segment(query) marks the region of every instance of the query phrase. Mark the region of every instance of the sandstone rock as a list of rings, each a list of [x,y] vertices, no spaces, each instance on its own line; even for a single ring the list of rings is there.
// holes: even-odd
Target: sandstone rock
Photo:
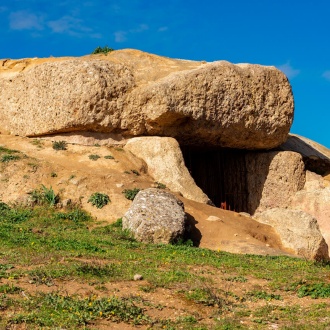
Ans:
[[[199,202],[208,203],[209,199],[195,183],[185,165],[179,145],[175,139],[163,137],[137,137],[129,140],[124,148],[143,160],[148,165],[148,172],[155,180],[164,184],[171,190],[175,192],[179,192],[186,198]]]
[[[304,137],[297,135],[290,134],[286,142],[282,144],[279,148],[282,150],[292,151],[300,153],[303,157],[306,169],[323,175],[329,173],[330,173],[330,150],[322,145]]]
[[[289,206],[291,200],[297,191],[303,189],[305,182],[305,174],[304,165],[301,154],[293,152],[275,152],[251,153],[246,154],[247,182],[247,191],[249,192],[248,205],[248,212],[252,214],[256,212],[261,212],[268,209],[281,207],[284,208]]]
[[[182,144],[202,145],[206,144],[225,147],[255,149],[276,147],[286,140],[293,119],[293,99],[290,85],[284,74],[275,68],[256,65],[240,64],[235,65],[224,61],[207,63],[169,59],[133,50],[114,51],[108,56],[88,56],[81,58],[75,58],[11,61],[2,63],[0,71],[0,120],[5,131],[20,135],[33,136],[76,131],[94,131],[112,133],[111,138],[116,140],[113,134],[118,134],[119,138],[146,135],[172,136]]]
[[[328,247],[321,233],[316,219],[309,214],[305,212],[297,210],[292,210],[280,208],[276,208],[274,209],[270,209],[259,214],[254,218],[258,221],[265,224],[271,225],[280,236],[284,247],[293,250],[296,254],[309,259],[322,260],[329,260],[329,256]]]
[[[329,255],[330,253],[330,187],[327,187],[323,189],[309,190],[304,190],[297,192],[291,202],[290,208],[303,211],[307,213],[316,218],[320,229],[320,231],[329,247]]]
[[[306,181],[304,186],[304,190],[310,190],[308,191],[314,190],[321,189],[325,188],[325,181],[322,176],[315,173],[307,170],[306,173]]]
[[[185,231],[186,217],[184,210],[183,203],[180,201],[173,195],[161,189],[150,188],[139,192],[136,196],[130,208],[125,214],[122,219],[123,225],[123,229],[129,229],[134,235],[137,240],[150,243],[169,243],[174,242],[183,237]]]

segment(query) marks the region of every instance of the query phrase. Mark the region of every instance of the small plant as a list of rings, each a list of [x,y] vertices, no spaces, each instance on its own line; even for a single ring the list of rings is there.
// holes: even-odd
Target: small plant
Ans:
[[[42,140],[38,139],[34,139],[31,141],[29,142],[35,146],[40,149],[44,147],[44,142]]]
[[[110,202],[112,202],[111,201],[108,195],[102,193],[96,192],[92,194],[89,199],[88,202],[100,209],[102,208]]]
[[[192,290],[185,293],[185,297],[189,300],[191,300],[195,302],[195,303],[202,304],[206,306],[216,306],[221,307],[223,306],[225,302],[223,298],[222,298],[217,294],[210,288],[206,287],[202,288],[196,288]]]
[[[162,183],[158,182],[155,182],[156,188],[161,189],[165,189],[166,187],[166,185]]]
[[[94,161],[98,160],[100,157],[99,155],[95,154],[91,154],[90,156],[89,154],[89,159],[93,160]]]
[[[122,191],[122,192],[127,199],[133,201],[136,196],[140,190],[141,189],[135,188],[133,189],[126,189]]]
[[[95,49],[92,53],[93,54],[102,54],[102,53],[106,55],[110,52],[114,51],[114,49],[110,48],[106,45],[107,46],[101,47],[99,46],[96,48]]]
[[[33,191],[29,193],[31,196],[32,202],[37,204],[40,205],[47,204],[51,206],[53,206],[59,202],[59,195],[54,192],[52,188],[53,187],[48,188],[41,184],[41,188],[33,190]]]
[[[6,153],[8,154],[19,153],[19,151],[11,149],[5,148],[7,147],[0,146],[0,153]]]
[[[238,282],[242,283],[247,282],[247,279],[243,276],[231,276],[233,277],[229,277],[225,278],[226,281],[233,282]]]
[[[10,207],[5,203],[0,201],[0,213],[2,211],[6,211],[10,210]]]
[[[115,158],[111,155],[107,155],[103,157],[106,159],[113,159]]]
[[[53,149],[56,150],[67,150],[67,145],[66,141],[54,141],[52,145]]]
[[[137,176],[140,176],[140,173],[136,170],[135,171],[134,169],[130,171]]]
[[[7,154],[4,155],[3,154],[0,160],[0,161],[4,163],[6,162],[18,160],[21,158],[17,155]]]
[[[1,285],[0,286],[0,293],[9,294],[18,293],[16,292],[22,291],[22,289],[13,285],[5,284]]]
[[[272,300],[280,300],[282,299],[280,295],[278,295],[271,293],[270,294],[264,291],[260,291],[256,290],[257,291],[252,291],[247,293],[248,296],[258,299],[261,299],[269,301]]]
[[[49,175],[54,178],[55,177],[57,177],[57,173],[53,172]]]

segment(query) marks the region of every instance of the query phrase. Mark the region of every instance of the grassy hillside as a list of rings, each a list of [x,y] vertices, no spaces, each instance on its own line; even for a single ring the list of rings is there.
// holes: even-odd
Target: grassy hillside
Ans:
[[[330,265],[315,263],[297,258],[238,255],[191,247],[188,243],[180,245],[148,245],[136,242],[128,232],[122,230],[120,220],[110,225],[95,220],[78,208],[58,210],[45,201],[32,208],[10,207],[4,203],[0,203],[0,277],[0,329],[130,329],[135,326],[142,329],[330,329]],[[142,280],[132,280],[137,273],[143,276]]]

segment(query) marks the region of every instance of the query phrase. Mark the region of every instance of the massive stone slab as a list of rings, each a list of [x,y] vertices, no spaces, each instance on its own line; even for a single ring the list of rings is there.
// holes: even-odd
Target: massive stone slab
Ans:
[[[80,58],[42,59],[28,59],[17,61],[0,61],[0,120],[2,129],[18,135],[35,136],[61,132],[86,131],[95,131],[116,134],[125,137],[148,135],[170,136],[176,138],[180,144],[221,146],[225,147],[255,149],[276,147],[285,141],[292,122],[294,106],[291,87],[285,75],[274,67],[245,64],[233,64],[223,61],[209,63],[169,59],[133,50],[121,50],[113,52],[107,56],[88,56]]]

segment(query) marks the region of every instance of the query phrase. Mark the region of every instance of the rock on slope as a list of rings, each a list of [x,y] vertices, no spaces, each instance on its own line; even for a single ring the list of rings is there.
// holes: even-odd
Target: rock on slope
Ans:
[[[149,243],[163,243],[167,244],[172,242],[176,242],[178,239],[182,238],[185,232],[186,220],[183,203],[170,193],[160,189],[150,188],[139,192],[135,198],[130,208],[125,214],[122,219],[123,223],[123,229],[129,229],[134,235],[137,240]]]
[[[321,233],[316,219],[309,214],[303,211],[278,208],[272,208],[257,215],[256,218],[258,221],[272,226],[281,238],[283,246],[292,250],[297,254],[308,259],[323,260],[329,260],[328,247]]]
[[[254,149],[275,147],[285,141],[291,125],[293,116],[293,99],[290,85],[284,74],[275,68],[244,64],[235,65],[224,61],[219,61],[211,63],[175,60],[149,54],[134,50],[122,50],[111,53],[107,56],[88,56],[80,58],[42,59],[0,62],[0,120],[4,129],[14,134],[30,136],[44,135],[58,132],[87,131],[95,131],[122,134],[127,137],[142,135],[174,136],[180,143],[200,145],[206,144],[225,147]]]

